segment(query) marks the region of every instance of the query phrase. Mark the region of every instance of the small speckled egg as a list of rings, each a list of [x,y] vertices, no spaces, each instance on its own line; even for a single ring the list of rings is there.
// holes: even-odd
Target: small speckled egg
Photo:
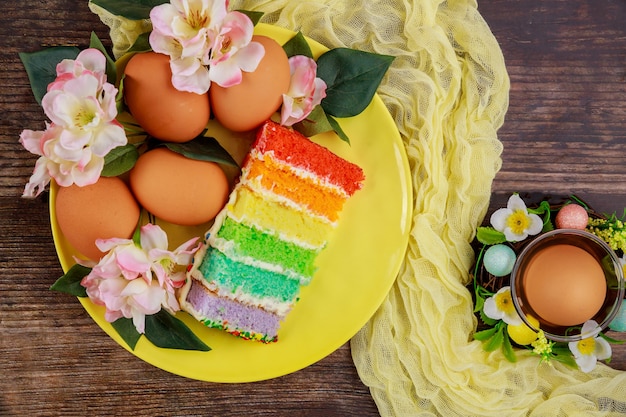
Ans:
[[[55,201],[56,220],[64,236],[71,245],[83,255],[95,261],[99,260],[103,254],[97,247],[95,243],[96,239],[118,238],[131,238],[140,218],[140,208],[126,184],[120,179],[116,177],[102,177],[94,184],[81,187],[75,185],[64,187],[60,187]]]
[[[513,268],[516,259],[516,255],[512,248],[503,244],[498,244],[490,247],[485,251],[483,259],[483,264],[486,270],[491,274],[498,277],[510,274]]]
[[[149,212],[161,219],[177,225],[190,226],[198,225],[212,220],[225,204],[229,194],[229,185],[226,175],[219,165],[213,162],[191,159],[163,147],[159,147],[141,155],[130,173],[130,186],[139,203]]]
[[[623,301],[618,312],[618,313],[611,323],[610,322],[609,328],[614,331],[622,332],[626,332],[626,303]]]
[[[560,209],[555,218],[555,224],[558,229],[577,229],[584,230],[587,226],[589,217],[587,211],[581,206],[577,204],[568,204]]]
[[[282,97],[289,89],[291,77],[289,63],[287,55],[280,44],[268,37],[255,35],[252,40],[262,44],[265,50],[265,55],[254,72],[243,72],[242,83],[226,88],[213,83],[209,91],[211,107],[215,117],[223,126],[232,131],[239,132],[252,130],[271,117],[282,104]]]
[[[124,71],[125,75],[123,93],[131,114],[146,132],[159,139],[172,142],[186,142],[192,140],[204,130],[210,118],[210,110],[208,93],[200,94],[177,90],[171,83],[172,74],[168,56],[154,52],[136,53],[128,62]]]

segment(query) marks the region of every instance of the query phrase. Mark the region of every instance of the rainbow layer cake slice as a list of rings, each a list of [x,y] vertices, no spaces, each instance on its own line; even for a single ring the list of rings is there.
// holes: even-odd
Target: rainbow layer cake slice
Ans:
[[[259,130],[255,141],[243,164],[241,175],[229,198],[228,203],[217,216],[202,248],[196,253],[188,280],[180,296],[182,308],[209,327],[218,328],[246,339],[258,340],[266,343],[276,341],[279,326],[298,299],[301,286],[309,284],[316,271],[316,258],[326,245],[337,223],[345,202],[363,186],[364,174],[360,167],[336,155],[297,132],[268,120]]]

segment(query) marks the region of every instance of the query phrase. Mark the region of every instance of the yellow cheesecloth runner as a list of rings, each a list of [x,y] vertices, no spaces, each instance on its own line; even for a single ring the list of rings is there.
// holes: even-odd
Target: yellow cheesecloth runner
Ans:
[[[397,56],[378,91],[395,120],[406,147],[412,173],[414,196],[414,220],[406,258],[392,290],[373,318],[351,341],[352,355],[361,379],[369,388],[382,416],[440,415],[445,416],[594,416],[626,413],[626,374],[601,364],[589,375],[558,364],[539,364],[538,357],[521,353],[516,364],[508,362],[500,352],[486,353],[472,335],[476,327],[471,295],[466,288],[474,256],[469,244],[488,207],[492,182],[501,165],[502,146],[495,133],[503,123],[508,104],[509,83],[502,53],[488,26],[478,12],[476,2],[468,0],[335,0],[317,1],[261,0],[232,1],[229,8],[263,11],[262,21],[303,33],[332,49],[340,46]],[[116,54],[123,52],[140,32],[150,29],[149,22],[130,22],[116,18],[91,5],[110,28]]]

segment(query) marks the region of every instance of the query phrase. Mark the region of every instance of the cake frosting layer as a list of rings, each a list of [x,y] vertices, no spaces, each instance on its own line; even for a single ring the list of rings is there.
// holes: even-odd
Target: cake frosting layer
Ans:
[[[260,308],[240,303],[230,299],[218,296],[193,279],[185,299],[185,307],[189,313],[208,327],[220,329],[246,339],[257,340],[267,343],[276,341],[281,317]]]

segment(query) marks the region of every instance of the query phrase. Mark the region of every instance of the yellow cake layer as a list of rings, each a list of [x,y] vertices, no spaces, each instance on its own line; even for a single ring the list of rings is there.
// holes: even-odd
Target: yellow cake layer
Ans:
[[[317,214],[326,217],[332,222],[337,221],[347,197],[339,188],[322,184],[320,179],[303,171],[298,175],[290,166],[274,160],[268,153],[250,159],[246,165],[245,180],[254,184],[252,188],[261,188],[273,193],[284,197],[298,204],[303,206]]]
[[[227,206],[228,215],[237,221],[256,226],[265,230],[273,230],[286,240],[296,242],[312,248],[322,248],[326,243],[334,226],[320,218],[311,216],[280,203],[257,194],[247,187],[240,184],[234,196]]]

